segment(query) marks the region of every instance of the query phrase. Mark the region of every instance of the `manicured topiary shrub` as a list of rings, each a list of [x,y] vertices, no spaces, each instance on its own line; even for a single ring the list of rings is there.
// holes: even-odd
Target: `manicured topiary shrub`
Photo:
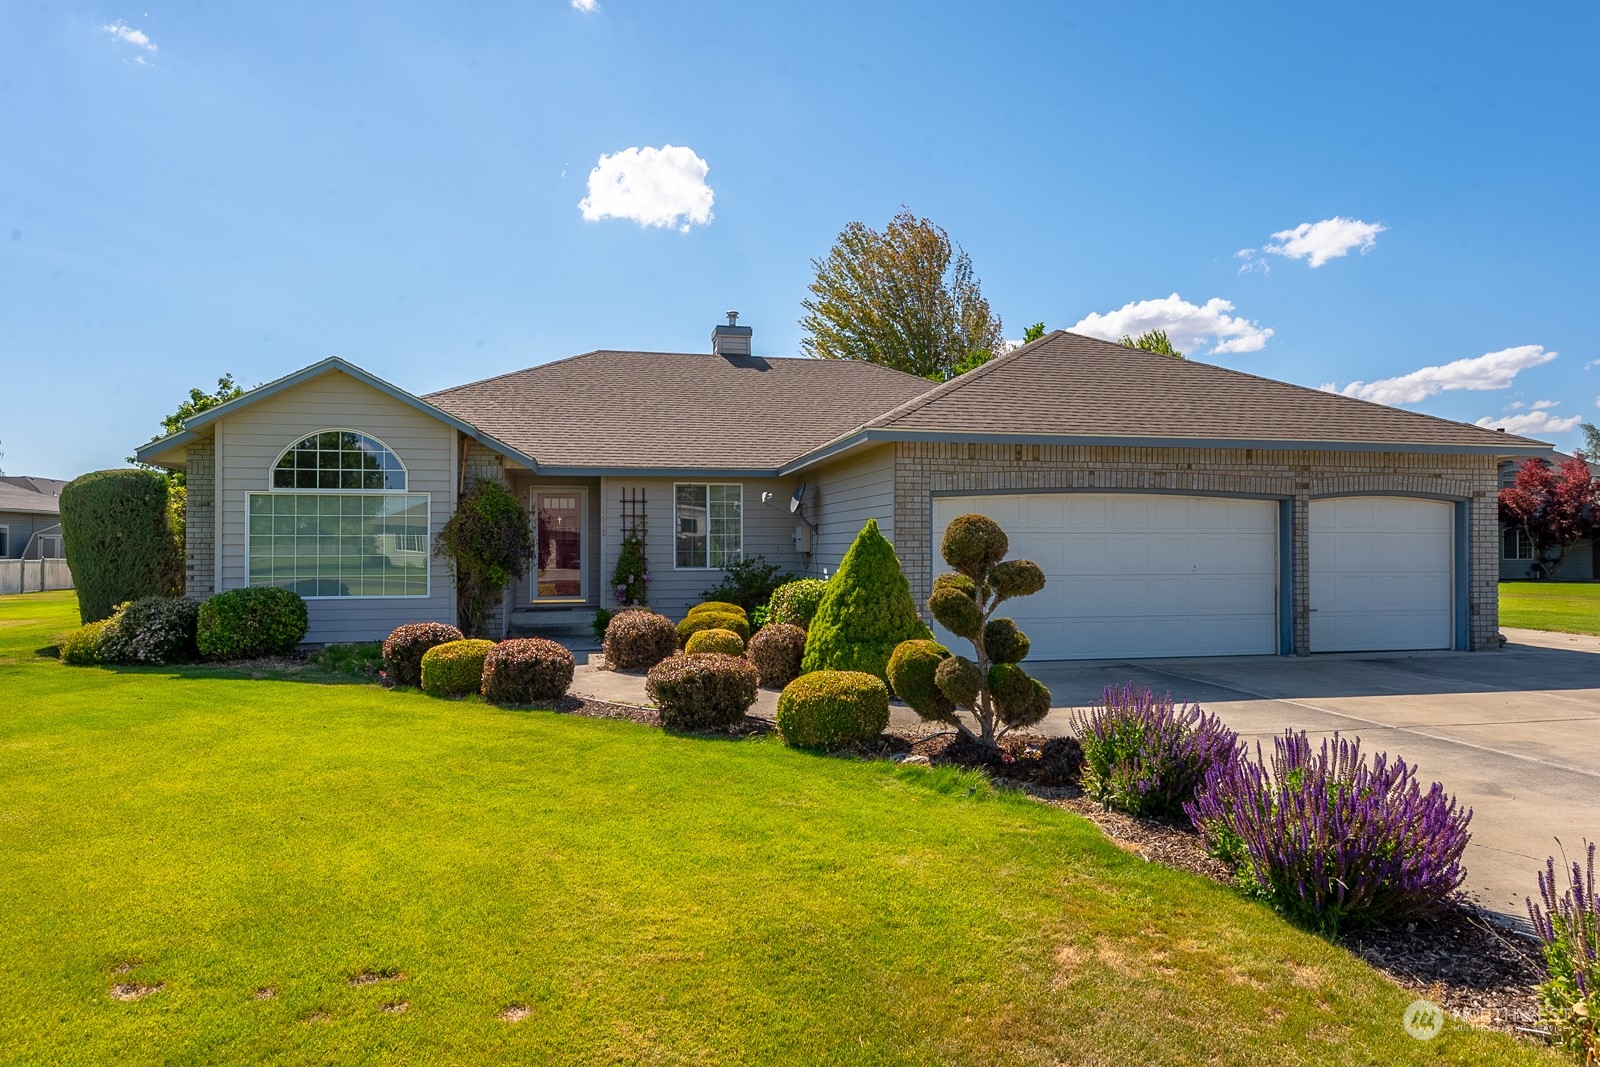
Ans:
[[[485,700],[497,704],[524,704],[558,699],[566,694],[574,676],[575,662],[572,653],[558,642],[542,638],[508,639],[495,645],[483,660],[482,691]]]
[[[305,601],[293,591],[273,586],[255,586],[221,592],[202,602],[198,612],[197,643],[200,654],[208,659],[239,659],[288,653],[304,638],[308,628],[308,617]]]
[[[143,598],[118,607],[109,621],[102,648],[103,661],[113,663],[162,665],[189,662],[197,659],[198,604],[184,597],[158,597]]]
[[[1460,859],[1470,838],[1471,809],[1461,810],[1438,782],[1423,793],[1415,769],[1382,753],[1369,762],[1360,751],[1360,743],[1335,736],[1314,750],[1305,735],[1292,732],[1276,739],[1270,763],[1257,743],[1257,756],[1213,766],[1186,811],[1214,855],[1234,867],[1239,885],[1292,919],[1324,934],[1379,921],[1401,920],[1438,911],[1454,901],[1466,874]]]
[[[806,637],[805,631],[797,625],[783,623],[772,623],[760,630],[750,638],[746,655],[758,670],[762,688],[781,689],[799,675]]]
[[[466,639],[433,646],[422,655],[420,671],[421,685],[424,692],[437,697],[463,696],[479,692],[482,687],[485,659],[496,643],[485,639]]]
[[[102,649],[106,634],[111,625],[111,620],[100,620],[88,623],[68,633],[61,639],[59,647],[61,660],[69,665],[82,666],[96,665],[102,662]]]
[[[1010,544],[1001,526],[983,515],[965,514],[951,521],[941,542],[941,555],[956,572],[936,577],[927,605],[934,618],[950,632],[973,643],[974,657],[950,656],[932,664],[933,682],[946,701],[933,700],[924,690],[907,702],[926,719],[952,723],[965,738],[992,750],[1006,732],[1036,724],[1049,712],[1051,696],[1048,689],[1016,665],[1029,651],[1030,641],[1009,618],[994,618],[994,611],[1008,598],[1038,593],[1046,581],[1041,567],[1028,560],[1003,561]],[[914,662],[926,673],[928,652],[923,648]],[[965,710],[975,722],[975,731],[960,717]]]
[[[901,641],[932,638],[931,632],[921,620],[892,545],[880,534],[875,518],[869,520],[841,561],[840,568],[830,580],[809,628],[801,673],[823,670],[859,670],[885,680],[887,663],[895,648]]]
[[[732,631],[743,640],[749,637],[749,624],[743,613],[735,614],[708,610],[693,612],[676,626],[676,636],[679,647],[685,646],[692,635],[703,630],[720,629]]]
[[[784,741],[790,746],[831,750],[877,737],[887,727],[889,719],[889,690],[881,679],[865,672],[824,670],[803,675],[790,682],[780,695],[776,720],[777,730]]]
[[[1100,704],[1087,711],[1073,711],[1070,720],[1083,751],[1082,785],[1086,793],[1104,806],[1139,816],[1178,816],[1192,799],[1211,768],[1241,759],[1241,746],[1236,734],[1214,716],[1189,703],[1178,707],[1170,694],[1158,698],[1150,688],[1130,685],[1105,688]]]
[[[155,471],[130,469],[101,471],[81,476],[63,487],[59,501],[64,547],[77,592],[81,620],[86,623],[109,617],[117,604],[154,596],[164,596],[182,593],[183,556],[169,516],[167,479]]]
[[[769,622],[791,624],[804,629],[809,628],[828,586],[827,580],[816,578],[802,578],[782,585],[775,589],[769,603]]]
[[[935,676],[940,664],[950,656],[950,651],[933,639],[905,641],[897,646],[887,665],[888,681],[894,692],[923,718],[932,721],[949,722],[954,720],[955,705],[936,684]]]
[[[738,604],[724,601],[707,600],[696,605],[689,609],[687,615],[692,616],[705,613],[732,614],[748,620],[748,614],[744,608]]]
[[[645,610],[624,610],[614,615],[607,625],[602,647],[606,666],[613,670],[646,670],[673,654],[678,649],[678,638],[674,623],[665,616]]]
[[[725,730],[739,723],[755,700],[759,678],[755,667],[744,658],[713,653],[696,655],[682,654],[674,655],[652,667],[647,677],[647,693],[660,712],[663,725],[669,729],[688,731]]]
[[[408,623],[395,628],[384,642],[382,648],[383,670],[390,683],[397,686],[421,686],[421,660],[429,649],[449,642],[462,640],[465,635],[456,627],[442,622]]]
[[[694,632],[688,639],[685,646],[685,651],[692,654],[714,653],[737,656],[744,654],[745,646],[744,642],[737,633],[726,629],[714,628]]]
[[[1596,845],[1588,843],[1586,865],[1571,862],[1565,890],[1560,888],[1554,858],[1547,858],[1546,870],[1537,877],[1542,904],[1526,901],[1533,929],[1542,946],[1546,977],[1539,985],[1539,1020],[1551,1029],[1555,1044],[1586,1064],[1600,1063],[1600,898],[1595,876]]]

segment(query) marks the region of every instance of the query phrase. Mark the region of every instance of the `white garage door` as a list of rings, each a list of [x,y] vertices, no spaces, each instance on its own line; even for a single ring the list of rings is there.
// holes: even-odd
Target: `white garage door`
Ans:
[[[1007,602],[999,613],[1013,617],[1032,640],[1032,659],[1067,659],[1254,654],[1277,653],[1278,504],[1272,501],[1156,494],[1043,493],[934,498],[933,555],[937,574],[945,570],[938,548],[947,524],[957,515],[976,511],[997,520],[1010,536],[1010,558],[1030,558],[1043,567],[1048,582],[1040,594]],[[964,643],[939,629],[938,637],[958,652]]]
[[[1310,649],[1314,652],[1443,649],[1453,646],[1453,505],[1447,502],[1405,497],[1349,497],[1310,501],[1309,538]]]

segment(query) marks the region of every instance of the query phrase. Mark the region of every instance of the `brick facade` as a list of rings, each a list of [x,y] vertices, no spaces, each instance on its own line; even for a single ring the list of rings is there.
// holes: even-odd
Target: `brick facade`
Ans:
[[[202,600],[216,592],[216,472],[214,438],[207,438],[187,445],[185,529],[185,594],[189,599]]]
[[[935,572],[944,569],[931,544],[932,498],[934,493],[1065,489],[1175,491],[1268,496],[1293,501],[1293,628],[1295,653],[1309,653],[1309,505],[1317,497],[1370,493],[1411,495],[1465,501],[1470,515],[1468,597],[1470,647],[1475,650],[1498,648],[1498,554],[1497,462],[1492,456],[1243,449],[1203,449],[902,442],[896,445],[894,523],[896,549],[919,604],[926,599]]]

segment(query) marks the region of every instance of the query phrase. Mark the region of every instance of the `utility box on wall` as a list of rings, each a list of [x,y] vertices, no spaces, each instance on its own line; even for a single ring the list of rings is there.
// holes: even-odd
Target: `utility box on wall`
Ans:
[[[806,524],[800,524],[795,526],[793,534],[794,549],[797,554],[809,556],[812,552],[812,530]]]

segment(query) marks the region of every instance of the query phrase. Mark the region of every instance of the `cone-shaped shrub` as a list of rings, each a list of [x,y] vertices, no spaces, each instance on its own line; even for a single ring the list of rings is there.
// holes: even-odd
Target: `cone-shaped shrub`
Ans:
[[[889,721],[889,691],[882,680],[864,672],[826,670],[806,674],[789,683],[780,695],[775,725],[785,743],[795,747],[832,750],[854,743],[868,741],[882,733]]]
[[[892,654],[887,667],[888,680],[895,693],[916,711],[922,718],[933,721],[949,721],[954,717],[955,706],[936,684],[935,675],[941,663],[950,656],[948,649],[933,640],[912,640],[901,643]]]
[[[382,646],[383,670],[390,683],[397,686],[421,686],[421,658],[429,649],[448,642],[461,640],[465,637],[457,627],[444,623],[427,622],[401,625],[393,630]]]
[[[718,628],[711,628],[693,633],[686,642],[685,651],[690,654],[714,653],[737,656],[743,655],[745,650],[744,641],[734,631]]]
[[[832,577],[808,631],[802,673],[823,670],[848,670],[869,673],[887,682],[886,665],[896,646],[904,640],[930,639],[932,634],[920,618],[892,545],[882,535],[875,520],[870,518],[844,557],[837,572]]]
[[[1426,914],[1441,909],[1454,899],[1466,873],[1460,859],[1470,838],[1471,809],[1461,810],[1438,782],[1423,793],[1415,769],[1382,753],[1368,762],[1356,741],[1334,736],[1315,751],[1305,736],[1291,731],[1275,740],[1273,758],[1264,758],[1258,741],[1256,760],[1243,759],[1212,768],[1186,811],[1214,854],[1234,867],[1239,884],[1296,921],[1328,935],[1347,927]]]
[[[85,623],[108,618],[118,604],[153,596],[182,594],[183,558],[169,515],[167,481],[158,473],[147,470],[126,469],[95,472],[78,477],[61,490],[59,505],[65,552],[77,592],[81,621]]]

